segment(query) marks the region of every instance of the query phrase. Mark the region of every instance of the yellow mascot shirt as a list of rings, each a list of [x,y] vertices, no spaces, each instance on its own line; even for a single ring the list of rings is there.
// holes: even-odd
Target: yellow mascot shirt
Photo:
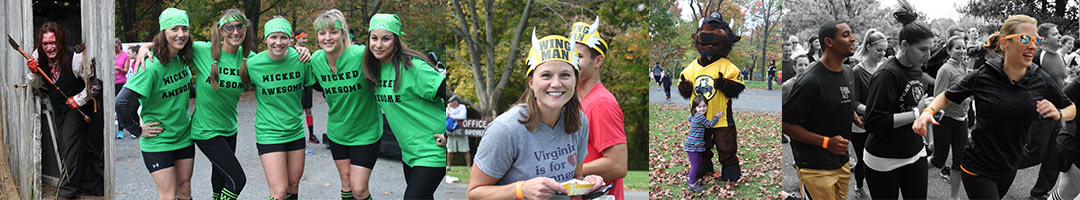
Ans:
[[[696,60],[692,62],[681,72],[681,76],[684,77],[693,83],[693,90],[691,98],[691,105],[694,98],[699,95],[703,95],[708,103],[708,108],[705,116],[711,118],[717,111],[724,111],[726,112],[712,128],[728,127],[729,117],[733,115],[730,111],[729,104],[731,99],[718,90],[720,88],[714,88],[714,79],[718,78],[718,72],[722,72],[725,79],[729,79],[741,84],[745,83],[737,78],[742,71],[729,60],[724,57],[706,66],[701,66]]]

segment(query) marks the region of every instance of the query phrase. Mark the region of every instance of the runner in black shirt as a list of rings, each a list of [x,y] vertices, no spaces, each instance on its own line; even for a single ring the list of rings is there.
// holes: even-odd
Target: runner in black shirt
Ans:
[[[916,21],[918,16],[907,1],[900,1],[901,9],[892,15],[903,25],[899,33],[900,42],[898,55],[887,60],[873,76],[870,83],[869,98],[867,102],[866,128],[870,134],[867,140],[863,160],[867,165],[867,184],[873,198],[888,199],[897,199],[901,191],[905,199],[925,199],[927,188],[927,154],[923,140],[924,135],[916,134],[906,127],[916,119],[918,102],[927,97],[927,84],[922,81],[922,66],[928,58],[933,45],[933,32],[928,25]]]
[[[1040,118],[1049,118],[1057,120],[1072,120],[1075,115],[1075,107],[1065,96],[1058,84],[1054,83],[1048,74],[1032,63],[1034,53],[1042,41],[1036,32],[1037,20],[1025,15],[1014,15],[1006,19],[999,31],[990,36],[983,48],[1000,52],[1002,59],[990,59],[981,67],[944,93],[937,96],[931,104],[924,110],[911,128],[917,133],[925,134],[927,122],[938,123],[931,119],[931,115],[952,102],[958,102],[968,97],[972,97],[978,112],[976,116],[977,123],[971,134],[971,141],[965,148],[961,159],[962,181],[968,197],[974,199],[990,199],[1001,198],[1008,190],[1014,178],[1025,135],[1032,122]]]
[[[855,37],[846,23],[832,21],[824,24],[819,28],[818,37],[826,49],[821,61],[796,79],[787,100],[783,104],[783,133],[790,136],[794,140],[791,145],[799,176],[799,180],[802,185],[803,196],[809,199],[846,199],[851,167],[848,165],[847,146],[849,142],[845,137],[851,137],[851,121],[855,120],[854,110],[857,103],[854,98],[858,96],[854,91],[853,72],[842,64],[843,59],[852,55],[854,51]]]

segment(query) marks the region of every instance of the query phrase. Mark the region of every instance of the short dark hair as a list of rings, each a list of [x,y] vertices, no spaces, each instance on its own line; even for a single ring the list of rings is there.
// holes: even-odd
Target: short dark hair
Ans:
[[[1058,25],[1051,23],[1041,23],[1043,24],[1039,24],[1038,27],[1037,32],[1039,35],[1044,37],[1049,35],[1048,33],[1051,29],[1055,29],[1058,28]]]
[[[824,41],[825,38],[830,38],[835,39],[835,35],[840,30],[836,27],[841,24],[846,24],[846,22],[835,20],[826,22],[819,27],[817,41],[823,49],[826,48]],[[815,52],[810,52],[813,53]]]

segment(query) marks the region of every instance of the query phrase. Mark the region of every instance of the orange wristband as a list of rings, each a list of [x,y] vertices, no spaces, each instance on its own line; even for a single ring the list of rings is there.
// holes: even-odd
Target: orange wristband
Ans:
[[[522,193],[522,185],[523,181],[518,181],[516,184],[516,195],[517,199],[525,199],[525,198]]]
[[[830,138],[828,137],[823,137],[823,141],[821,146],[826,149],[828,149],[828,142]]]
[[[924,113],[926,111],[930,111],[932,115],[933,114],[936,113],[936,109],[933,108],[928,106],[929,107],[927,107],[923,109]]]

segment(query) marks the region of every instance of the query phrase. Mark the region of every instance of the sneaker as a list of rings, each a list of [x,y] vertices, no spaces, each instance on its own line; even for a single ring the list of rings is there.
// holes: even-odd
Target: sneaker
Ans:
[[[691,184],[687,183],[687,189],[692,192],[697,193],[702,192],[704,189],[699,182],[699,184]]]
[[[944,179],[945,182],[949,182],[950,178],[950,167],[946,166],[940,170],[939,175],[940,176]]]
[[[308,138],[308,142],[314,144],[320,144],[320,143],[316,136],[312,135],[309,135]]]

